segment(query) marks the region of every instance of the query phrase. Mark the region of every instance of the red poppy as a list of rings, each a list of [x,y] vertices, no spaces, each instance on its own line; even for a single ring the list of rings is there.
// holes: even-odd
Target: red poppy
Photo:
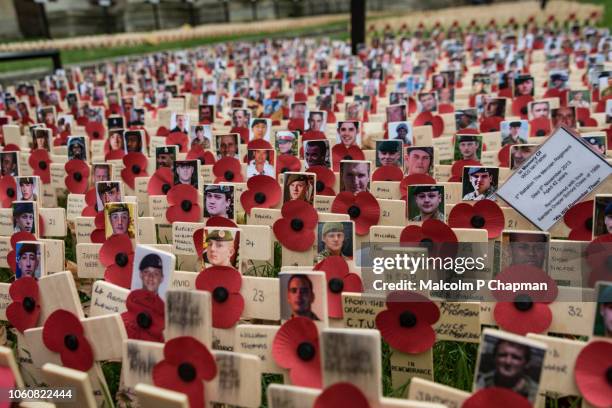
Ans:
[[[483,132],[496,132],[500,130],[500,125],[504,118],[499,116],[492,116],[494,117],[490,117],[483,119],[480,123],[480,131]]]
[[[428,249],[430,256],[443,257],[455,256],[457,249],[457,244],[458,240],[456,235],[450,227],[441,220],[428,219],[423,222],[421,226],[415,225],[406,226],[402,231],[400,235],[400,243],[404,245],[412,245],[417,244]]]
[[[224,217],[218,216],[214,216],[207,219],[206,224],[207,227],[225,227],[238,228],[238,226],[235,222],[230,219]]]
[[[100,262],[106,267],[105,272],[104,279],[109,282],[127,289],[131,287],[132,274],[132,270],[134,259],[134,250],[130,239],[127,234],[112,235],[104,242],[100,251]]]
[[[498,290],[491,292],[498,302],[494,309],[494,317],[499,326],[505,330],[522,335],[529,333],[542,333],[546,331],[552,322],[552,313],[547,304],[555,300],[558,290],[555,281],[539,268],[526,264],[521,264],[507,267],[495,278],[504,284],[513,283],[544,283],[548,286],[546,291],[536,291],[526,290],[522,291]]]
[[[213,165],[216,161],[215,157],[212,152],[206,150],[200,145],[193,145],[187,154],[186,159],[191,160],[198,159],[202,165]]]
[[[400,167],[387,165],[389,166],[382,166],[375,170],[372,176],[372,181],[401,181],[404,175],[402,170]]]
[[[203,381],[211,381],[217,374],[216,360],[206,346],[193,337],[184,336],[169,340],[164,346],[164,359],[156,364],[153,369],[152,376],[154,385],[186,394],[189,400],[189,404],[191,408],[203,407],[205,403]]]
[[[65,165],[65,170],[67,174],[65,178],[65,184],[70,193],[77,194],[83,194],[87,191],[90,169],[85,161],[74,159],[70,159]]]
[[[483,229],[487,230],[489,239],[497,238],[501,233],[505,224],[505,218],[503,212],[499,206],[493,201],[486,199],[478,201],[473,205],[466,203],[459,203],[454,206],[448,217],[448,224],[453,228],[470,228]]]
[[[438,306],[426,297],[415,292],[403,291],[396,291],[388,294],[386,301],[386,310],[380,312],[376,317],[376,326],[380,331],[384,340],[393,348],[407,354],[418,354],[429,350],[434,344],[436,335],[434,330],[431,326],[437,322],[440,316]]]
[[[167,199],[169,206],[166,212],[166,218],[170,223],[177,222],[198,222],[201,217],[201,209],[198,203],[198,190],[192,186],[187,184],[178,184],[170,189],[167,195]]]
[[[248,142],[247,147],[248,150],[255,149],[273,149],[272,145],[267,141],[263,139],[255,139]]]
[[[11,176],[8,175],[0,177],[0,198],[3,208],[10,208],[17,197],[16,196],[17,188],[15,179]]]
[[[500,167],[504,167],[508,168],[510,165],[510,150],[511,146],[512,145],[508,144],[504,146],[498,151],[498,160],[500,164]]]
[[[252,208],[271,208],[275,206],[279,203],[281,196],[281,189],[278,182],[272,177],[265,175],[257,175],[250,178],[247,182],[247,190],[242,193],[240,197],[240,202],[247,214],[250,214]]]
[[[135,177],[147,177],[148,175],[147,171],[148,161],[147,157],[143,154],[139,152],[131,152],[126,155],[122,158],[125,168],[121,170],[121,175],[122,179],[131,189],[135,189]]]
[[[585,201],[575,204],[565,213],[563,218],[564,222],[571,230],[568,236],[568,239],[582,241],[591,241],[593,237],[592,232],[593,221],[594,201],[592,200]]]
[[[301,161],[297,157],[290,154],[282,154],[277,157],[277,163],[276,167],[277,175],[281,173],[290,172],[299,172],[301,169]]]
[[[518,408],[532,408],[532,404],[523,396],[507,388],[495,387],[481,389],[465,400],[461,406],[461,408],[483,408],[498,407],[503,408],[507,407]]]
[[[282,218],[276,220],[273,226],[273,231],[276,238],[282,245],[290,250],[300,252],[305,251],[312,246],[315,240],[315,234],[314,230],[317,225],[318,219],[318,214],[311,204],[301,200],[292,200],[287,202],[283,205],[281,210]]]
[[[427,174],[413,174],[403,178],[400,182],[399,189],[401,194],[402,200],[406,200],[407,194],[408,186],[412,185],[423,184],[436,184],[436,180],[432,177]]]
[[[37,323],[41,313],[39,299],[39,290],[37,281],[33,277],[25,276],[12,282],[9,289],[9,295],[13,302],[7,306],[6,313],[7,319],[16,329],[22,333],[26,330],[37,326]]]
[[[85,130],[90,140],[103,140],[105,136],[106,132],[103,124],[99,122],[89,121],[85,126]]]
[[[149,195],[165,195],[169,192],[173,185],[174,179],[173,173],[171,168],[165,167],[161,167],[156,170],[150,178],[147,187],[147,191]]]
[[[574,369],[574,377],[576,384],[582,395],[589,404],[599,408],[603,408],[612,406],[612,343],[605,341],[593,341],[585,346],[577,356]]]
[[[50,166],[51,160],[48,152],[44,149],[34,149],[31,153],[28,162],[30,166],[33,170],[34,176],[39,176],[43,184],[50,184]]]
[[[90,241],[93,243],[103,243],[106,241],[105,230],[105,225],[104,212],[102,211],[96,214],[94,222],[95,228],[90,234]]]
[[[205,269],[197,275],[195,284],[197,289],[210,292],[212,299],[212,311],[213,327],[217,328],[226,329],[233,327],[239,320],[244,308],[244,300],[240,292],[242,281],[240,272],[232,267],[222,266],[214,266]]]
[[[430,112],[420,112],[415,119],[413,123],[414,126],[428,126],[426,125],[432,126],[433,137],[435,138],[439,137],[443,133],[444,127],[444,123],[441,117],[436,115],[435,116]]]
[[[50,350],[59,354],[63,365],[67,367],[86,372],[93,366],[94,360],[93,351],[89,342],[85,336],[84,329],[79,319],[72,313],[63,309],[59,309],[52,313],[46,320],[43,327],[42,336],[44,345]]]
[[[311,319],[304,317],[294,317],[283,324],[277,332],[274,338],[272,348],[272,355],[276,364],[289,370],[289,375],[292,384],[306,387],[321,388],[322,382],[322,378],[319,345],[319,339],[317,327]]]
[[[350,272],[348,264],[342,256],[335,255],[326,257],[326,258],[314,266],[314,270],[318,271],[322,271],[326,273],[327,290],[328,316],[334,318],[343,318],[342,303],[342,292],[363,292],[363,286],[359,275]]]
[[[442,103],[438,105],[438,112],[441,114],[453,113],[455,110],[454,106],[452,104],[448,104]]]
[[[320,131],[310,130],[306,130],[302,135],[302,142],[306,141],[319,140],[325,140],[326,138],[325,133],[324,133]]]
[[[589,281],[589,286],[593,287],[597,281],[608,281],[612,280],[612,234],[606,234],[598,237],[588,244],[585,250],[586,260],[590,268]]]
[[[348,382],[339,382],[327,387],[315,400],[313,408],[336,408],[340,406],[349,406],[355,408],[369,408],[370,406],[367,399],[358,387]]]
[[[170,133],[169,128],[168,130],[165,126],[160,126],[157,130],[156,132],[156,136],[160,136],[165,137],[169,135]]]
[[[90,188],[85,195],[85,201],[86,205],[81,212],[81,216],[88,217],[94,217],[98,214],[97,205],[97,200],[95,188]]]
[[[332,155],[333,171],[339,171],[340,167],[340,162],[343,160],[364,160],[365,158],[363,151],[356,145],[352,145],[347,148],[347,147],[340,143],[333,146],[332,151]]]
[[[165,316],[165,309],[164,301],[155,293],[145,289],[138,289],[130,292],[126,300],[126,305],[127,311],[121,314],[126,330],[128,338],[132,339],[159,342],[164,343],[163,331],[165,327],[164,314]]]
[[[297,130],[301,131],[302,133],[304,130],[305,122],[303,118],[294,118],[289,120],[287,127],[287,129],[292,131]]]
[[[530,128],[530,137],[543,136],[550,134],[551,130],[551,122],[549,118],[545,117],[538,117],[540,118],[533,119],[529,122]]]
[[[481,163],[479,161],[475,160],[467,159],[469,160],[461,160],[455,161],[451,167],[451,175],[453,176],[457,176],[461,178],[462,178],[463,174],[463,168],[467,166],[481,166]]]
[[[335,182],[335,175],[333,171],[327,167],[319,165],[315,165],[317,166],[312,166],[307,169],[308,172],[316,174],[316,194],[324,196],[332,196],[337,195],[333,189]]]
[[[178,131],[179,132],[173,132],[169,134],[166,138],[165,144],[171,146],[177,146],[180,153],[186,153],[188,150],[188,144],[189,140],[186,134],[182,132]]]
[[[342,192],[337,195],[332,204],[331,209],[332,213],[348,214],[355,223],[355,231],[359,236],[368,234],[371,226],[378,223],[380,216],[380,206],[377,199],[370,192],[360,192],[355,195],[350,192]]]
[[[512,102],[512,108],[511,106],[513,116],[519,116],[523,119],[527,119],[528,111],[527,107],[529,103],[533,101],[533,97],[529,95],[522,95],[514,98]]]
[[[241,173],[242,169],[240,161],[238,159],[230,157],[224,157],[219,160],[214,164],[213,169],[213,173],[215,176],[215,183],[224,182],[232,182],[237,183],[243,181],[243,177]]]

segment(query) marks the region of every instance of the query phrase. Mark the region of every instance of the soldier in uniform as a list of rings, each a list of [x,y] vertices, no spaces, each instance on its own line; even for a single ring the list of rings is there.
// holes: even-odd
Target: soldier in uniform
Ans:
[[[161,257],[153,252],[143,257],[139,265],[139,272],[142,285],[142,289],[158,294],[164,276],[163,271],[163,265]]]
[[[390,166],[401,167],[401,143],[394,141],[390,140],[386,140],[381,142],[377,145],[377,166]]]
[[[478,153],[480,142],[478,137],[473,135],[461,135],[457,137],[457,141],[459,148],[460,157],[455,157],[455,160],[479,160]]]
[[[495,200],[495,196],[496,188],[490,169],[483,167],[473,167],[468,170],[469,179],[474,189],[474,191],[464,195],[463,200],[466,201],[473,201],[487,199]]]
[[[164,146],[156,148],[156,169],[159,169],[161,167],[167,167],[172,169],[176,154],[173,148],[169,146]]]
[[[233,200],[232,187],[227,185],[207,185],[205,189],[204,196],[205,202],[204,217],[211,217],[216,216],[233,219]]]
[[[291,310],[291,317],[297,317],[297,316],[310,318],[311,320],[320,321],[319,317],[311,310],[312,304],[314,302],[315,296],[312,283],[308,276],[301,274],[297,274],[290,277],[287,286],[287,300]]]
[[[226,230],[219,230],[215,229],[207,233],[206,238],[204,251],[205,263],[214,266],[225,266],[234,267],[233,258],[236,252],[234,245],[234,239],[232,231]]]
[[[17,265],[16,278],[25,277],[27,276],[36,278],[40,277],[40,270],[38,270],[39,265],[38,248],[37,244],[29,243],[23,243],[19,249],[17,256]]]
[[[342,254],[342,249],[345,237],[344,228],[343,224],[339,222],[329,222],[324,224],[321,235],[321,240],[324,245],[324,249],[320,252],[319,252],[315,258],[315,264],[320,262],[329,256],[335,255],[337,256],[341,256],[346,260],[350,259]]]
[[[35,181],[33,177],[20,177],[18,180],[19,187],[21,196],[18,200],[27,201],[37,201],[37,196],[35,193],[35,187],[36,189]]]
[[[502,142],[502,146],[508,145],[520,144],[524,144],[528,141],[520,136],[521,122],[519,121],[512,121],[509,125],[509,133],[503,137]]]
[[[284,202],[295,200],[302,200],[312,204],[314,199],[314,187],[311,180],[307,174],[286,174],[285,177],[286,178],[284,187]]]
[[[430,219],[444,221],[444,214],[438,209],[443,199],[443,194],[440,186],[431,185],[429,186],[419,186],[415,188],[413,194],[415,203],[419,211],[418,215],[410,219],[410,221],[424,221]]]

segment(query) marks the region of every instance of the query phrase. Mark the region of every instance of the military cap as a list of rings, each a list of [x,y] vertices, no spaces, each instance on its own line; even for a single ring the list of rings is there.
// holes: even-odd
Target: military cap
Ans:
[[[590,137],[586,139],[589,144],[594,145],[600,146],[600,147],[604,145],[603,140],[600,138],[594,137]]]
[[[164,146],[159,148],[158,147],[157,153],[160,154],[172,154],[173,152],[171,151],[172,147],[168,146]]]
[[[286,184],[289,185],[294,182],[297,181],[301,181],[308,182],[308,176],[304,174],[288,174],[290,175],[286,175]]]
[[[416,186],[413,191],[414,195],[422,193],[434,191],[440,193],[440,186],[430,185],[426,185],[428,186]]]
[[[149,267],[157,268],[162,270],[163,272],[163,265],[161,257],[157,254],[151,253],[142,258],[142,259],[139,266],[139,270],[143,270]]]
[[[511,122],[510,122],[509,126],[512,127],[521,127],[522,123],[519,121],[513,121]]]
[[[18,253],[18,256],[22,256],[24,254],[28,252],[36,254],[38,251],[37,245],[32,243],[25,243],[21,245],[21,246]]]
[[[525,76],[519,76],[516,78],[515,79],[515,84],[518,85],[533,79],[531,76],[523,75]]]
[[[379,144],[378,150],[382,152],[384,152],[395,153],[399,151],[400,147],[399,148],[399,143],[392,141],[384,141]]]
[[[461,111],[460,115],[464,115],[469,117],[472,118],[476,118],[476,113],[472,110],[466,109]]]
[[[213,230],[206,234],[206,241],[212,241],[210,240],[219,241],[233,241],[234,239],[231,231],[225,230]]]
[[[407,124],[403,123],[399,124],[396,128],[396,131],[400,131],[398,130],[403,129],[407,132],[408,132],[408,128]]]
[[[293,142],[294,139],[295,141],[295,136],[293,133],[289,132],[283,132],[277,135],[277,141],[280,143],[289,142]]]
[[[604,214],[605,216],[612,215],[612,203],[610,203],[605,207]]]
[[[489,173],[489,169],[488,169],[484,167],[471,167],[470,169],[469,167],[468,173],[471,177],[473,174],[485,172],[488,173]]]
[[[556,73],[552,75],[551,76],[551,81],[566,81],[567,79],[568,78],[564,75],[560,73]]]
[[[210,193],[231,194],[231,188],[230,186],[222,185],[207,185],[205,188],[205,194]]]
[[[267,122],[265,119],[257,118],[255,120],[254,118],[251,124],[251,127],[253,127],[261,123],[265,124],[267,126],[268,123]]]
[[[342,223],[338,222],[330,222],[324,224],[322,231],[323,236],[331,232],[344,232],[344,228]]]
[[[22,202],[24,203],[19,203],[13,204],[13,215],[18,216],[27,213],[34,213],[33,206],[31,203]]]
[[[459,143],[464,142],[478,142],[478,138],[476,136],[472,135],[459,135],[458,137],[458,141]]]

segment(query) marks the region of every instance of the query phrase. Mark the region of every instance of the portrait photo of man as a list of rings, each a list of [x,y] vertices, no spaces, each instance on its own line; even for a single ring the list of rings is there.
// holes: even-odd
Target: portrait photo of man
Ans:
[[[345,260],[349,260],[353,258],[353,223],[350,221],[342,222],[318,222],[317,234],[318,238],[317,253],[314,261],[315,265],[330,256],[342,256]]]
[[[312,205],[314,203],[315,187],[315,175],[313,174],[285,172],[284,175],[283,202],[294,200],[302,200],[307,202]]]
[[[418,94],[418,107],[419,112],[433,112],[437,111],[437,101],[436,96],[437,96],[435,92],[424,92]]]
[[[197,189],[199,185],[198,182],[198,166],[199,160],[178,160],[174,162],[174,185],[183,184],[187,184],[192,186]]]
[[[337,143],[343,145],[347,148],[351,146],[359,146],[361,143],[361,138],[359,128],[360,123],[355,121],[341,121],[337,123]]]
[[[156,170],[162,167],[166,167],[172,169],[174,165],[174,161],[176,160],[176,146],[158,146],[155,153],[156,155]]]
[[[32,176],[24,176],[20,177],[16,177],[16,183],[18,187],[17,194],[17,201],[38,201],[39,195],[39,178]]]
[[[455,139],[454,160],[480,160],[481,156],[482,148],[482,136],[478,135],[457,135]]]
[[[444,222],[444,187],[437,185],[413,185],[408,187],[408,217],[410,221],[424,221],[430,219],[440,220]]]
[[[270,135],[271,123],[270,119],[258,118],[253,118],[250,123],[249,130],[249,141],[258,140],[263,140],[270,141]]]
[[[502,146],[508,145],[523,144],[527,143],[528,133],[528,122],[523,120],[519,121],[505,121],[501,123]]]
[[[529,103],[528,110],[529,116],[528,114],[530,120],[541,118],[550,118],[550,105],[548,101],[535,101]]]
[[[215,217],[219,217],[231,219],[234,219],[234,185],[229,185],[209,184],[204,187],[204,218]]]
[[[92,167],[92,180],[94,184],[101,181],[110,181],[112,172],[111,169],[111,164],[105,163],[95,163]]]
[[[135,152],[140,153],[144,152],[143,135],[142,131],[137,130],[135,131],[125,131],[123,135],[124,139],[125,153]]]
[[[298,119],[305,120],[306,116],[307,108],[307,106],[305,102],[295,102],[291,104],[290,115],[290,119]]]
[[[109,181],[107,182],[98,182],[95,184],[96,188],[97,210],[102,210],[107,203],[118,202],[122,202],[121,182],[115,181]]]
[[[251,117],[250,111],[246,109],[232,109],[232,127],[237,128],[248,128]]]
[[[455,118],[456,130],[459,131],[467,129],[478,129],[477,120],[477,116],[476,109],[464,109],[455,112]]]
[[[463,170],[463,201],[475,201],[487,199],[492,200],[496,200],[496,193],[498,182],[499,168],[489,167],[479,167],[465,166]]]
[[[595,320],[593,328],[593,335],[596,336],[608,338],[612,338],[612,285],[604,282],[599,282],[596,287],[597,299],[597,303],[595,316]]]
[[[582,138],[588,145],[592,150],[601,156],[605,157],[606,153],[606,135],[602,136],[582,136]]]
[[[504,231],[502,234],[502,250],[503,262],[502,267],[517,265],[529,265],[546,271],[549,252],[549,247],[550,235],[545,232],[523,231]]]
[[[412,127],[410,123],[406,121],[401,122],[391,122],[387,124],[388,132],[388,139],[392,139],[402,140],[404,147],[413,145],[413,136]]]
[[[190,138],[190,147],[199,146],[208,151],[211,147],[212,131],[210,125],[197,125],[191,127]]]
[[[312,140],[304,142],[304,156],[307,170],[310,167],[319,165],[321,166],[330,167],[329,140]]]
[[[24,241],[26,242],[20,242],[16,244],[15,254],[16,258],[16,265],[15,278],[18,279],[22,277],[32,277],[38,279],[44,274],[43,257],[44,257],[43,252],[42,243]]]
[[[369,191],[370,187],[370,178],[371,174],[370,169],[371,162],[367,161],[347,161],[343,160],[340,164],[340,191],[348,191],[354,194],[361,192]]]
[[[387,166],[392,166],[396,167],[403,168],[403,144],[401,140],[376,140],[376,167]]]
[[[285,284],[281,293],[284,293],[284,305],[280,306],[283,313],[282,317],[284,321],[295,317],[305,317],[315,321],[321,320],[317,314],[312,310],[316,299],[315,292],[311,276],[306,274],[301,274],[283,274],[281,281],[281,285]]]
[[[87,153],[86,148],[85,141],[84,137],[77,136],[75,137],[69,137],[67,142],[68,154],[68,159],[71,160],[73,159],[78,160],[87,160]]]
[[[323,132],[325,132],[327,113],[324,111],[312,111],[308,113],[308,118],[306,124],[305,130]]]
[[[33,234],[37,234],[37,208],[35,202],[20,202],[16,201],[12,203],[13,227],[13,232],[28,232]]]
[[[288,155],[297,156],[298,152],[298,136],[297,132],[284,130],[282,131],[277,131],[275,139],[275,143],[276,151],[278,155]]]
[[[387,106],[386,111],[386,116],[387,122],[401,122],[407,120],[407,110],[406,105],[402,104]]]
[[[534,80],[532,76],[528,75],[520,75],[514,78],[514,97],[521,96],[534,96]]]
[[[52,133],[50,129],[44,128],[35,128],[32,132],[33,136],[32,145],[31,145],[33,150],[38,149],[43,149],[47,151],[50,151],[51,142],[52,138]]]
[[[594,237],[610,234],[612,233],[612,195],[607,194],[603,195],[599,194],[595,196],[595,211],[593,221],[593,233]]]
[[[553,128],[560,126],[564,126],[573,129],[575,129],[577,125],[575,109],[574,107],[562,106],[556,109],[552,109],[551,114],[552,120],[552,124]]]
[[[433,175],[434,154],[434,148],[431,146],[410,146],[406,148],[404,159],[405,173],[406,175],[419,174]]]
[[[274,150],[266,149],[248,149],[247,155],[249,163],[247,167],[247,179],[257,175],[265,175],[275,177],[274,156]]]
[[[510,149],[510,167],[512,171],[518,168],[535,152],[539,145],[533,144],[521,144],[517,145],[512,145]]]
[[[205,266],[226,266],[236,268],[239,263],[238,257],[239,241],[238,231],[234,229],[222,228],[205,228],[205,235],[203,257]]]
[[[155,294],[164,300],[171,281],[176,259],[174,255],[170,253],[162,251],[147,245],[138,244],[135,248],[130,290],[145,290]]]
[[[215,135],[216,140],[217,154],[217,160],[225,157],[239,158],[239,143],[237,134],[226,134],[224,135]]]
[[[19,175],[18,160],[18,152],[0,152],[0,176],[12,176],[14,177]]]
[[[174,112],[172,114],[170,128],[170,133],[179,132],[186,134],[188,134],[189,128],[189,119],[187,115]]]
[[[198,110],[198,120],[200,124],[209,124],[214,122],[214,107],[215,106],[206,104],[207,105],[199,105]]]
[[[164,278],[162,258],[157,254],[148,254],[140,261],[138,269],[142,286],[141,288],[159,295],[159,289]]]
[[[130,238],[134,238],[136,233],[135,218],[135,211],[134,204],[128,203],[108,203],[104,205],[105,219],[105,236],[107,238],[113,235],[127,234]]]

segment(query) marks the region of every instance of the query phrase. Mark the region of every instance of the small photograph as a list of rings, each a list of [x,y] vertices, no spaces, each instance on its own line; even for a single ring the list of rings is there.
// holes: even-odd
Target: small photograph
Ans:
[[[110,151],[125,151],[125,147],[124,139],[123,135],[124,131],[123,129],[115,129],[109,131],[108,146]]]
[[[329,168],[331,167],[330,160],[330,153],[329,140],[315,140],[307,141],[303,142],[304,146],[304,153],[305,165],[306,169],[315,166],[324,166]]]
[[[441,74],[436,74],[432,76],[432,89],[435,90],[444,88],[448,86],[446,76]]]
[[[131,290],[143,289],[154,293],[164,300],[171,281],[171,276],[174,269],[175,257],[173,254],[156,249],[146,245],[136,245],[134,257],[131,286]]]
[[[608,124],[612,123],[612,99],[608,99],[607,101],[606,99],[606,105],[605,109],[606,117],[606,124]]]
[[[270,141],[271,127],[271,120],[267,118],[251,118],[249,126],[249,141],[258,140],[264,140],[268,142]]]
[[[536,144],[519,144],[515,145],[512,145],[510,149],[510,166],[511,170],[515,170],[519,168],[537,149],[540,146]]]
[[[607,149],[607,138],[605,134],[594,136],[580,136],[588,145],[592,150],[601,156],[605,157]]]
[[[52,134],[51,129],[44,128],[40,127],[36,127],[38,128],[31,129],[32,139],[31,150],[39,149],[43,149],[50,152],[50,146],[52,146]]]
[[[274,150],[270,149],[248,149],[247,154],[248,161],[247,172],[247,180],[256,175],[265,175],[276,178],[274,154]]]
[[[204,218],[219,217],[231,219],[235,219],[235,213],[234,198],[235,190],[233,185],[209,184],[204,184],[204,210],[203,214]]]
[[[593,336],[612,338],[612,284],[605,282],[598,282],[596,288],[596,293],[597,305],[595,311],[595,316],[593,328]]]
[[[473,75],[472,82],[471,95],[478,95],[480,94],[485,95],[491,93],[491,74],[486,74],[478,73]]]
[[[408,219],[411,221],[424,221],[431,219],[445,222],[444,195],[444,186],[438,185],[410,185],[408,189],[407,203],[408,207]]]
[[[310,111],[305,125],[305,131],[314,131],[325,132],[325,130],[327,119],[327,111]]]
[[[188,134],[190,128],[189,121],[189,116],[185,114],[181,113],[172,112],[171,120],[170,125],[170,133],[179,132],[186,134]]]
[[[362,103],[358,102],[354,102],[350,103],[345,103],[345,116],[346,120],[355,121],[362,121],[364,118],[364,107]]]
[[[341,144],[348,148],[348,147],[353,146],[361,146],[360,122],[352,121],[341,121],[337,123],[337,134],[336,143]]]
[[[19,175],[18,156],[18,152],[0,152],[0,176],[12,176],[14,177]]]
[[[230,101],[230,106],[232,109],[232,113],[234,109],[238,109],[243,108],[246,106],[246,100],[242,98],[232,98]],[[248,124],[248,121],[246,121],[246,124]]]
[[[514,78],[514,90],[513,95],[514,97],[523,96],[534,96],[534,78],[530,75],[519,75]]]
[[[496,201],[496,191],[498,187],[499,169],[500,168],[494,167],[465,166],[463,169],[462,188],[463,201],[476,201],[486,199]]]
[[[495,330],[485,329],[481,340],[475,378],[474,391],[486,388],[497,387],[507,388],[528,399],[531,404],[535,404],[546,352],[546,345],[523,337]]]
[[[576,115],[574,107],[559,107],[559,108],[551,110],[552,123],[552,127],[555,128],[561,126],[565,126],[574,129],[577,127]]]
[[[38,230],[37,226],[39,218],[38,219],[37,204],[33,201],[15,201],[12,205],[13,231],[16,232],[28,232],[38,236]]]
[[[549,253],[550,234],[546,232],[534,231],[502,231],[502,237],[501,252],[502,270],[507,267],[520,264],[530,265],[541,269],[547,272],[547,264]]]
[[[238,108],[232,110],[232,128],[248,128],[251,118],[251,112],[247,109]]]
[[[403,168],[403,144],[401,140],[397,140],[376,140],[376,167],[387,166],[391,166]]]
[[[198,170],[199,160],[174,160],[174,185],[183,184],[188,184],[192,186],[196,189],[198,189],[198,180],[199,172]]]
[[[388,139],[395,140],[401,140],[404,146],[411,146],[413,143],[413,131],[411,123],[407,121],[403,121],[401,122],[390,122],[387,124],[388,132]]]
[[[370,187],[371,167],[371,161],[365,161],[342,160],[340,163],[340,191],[348,191],[354,194],[361,192],[369,191]]]
[[[94,163],[92,166],[92,182],[94,183],[102,181],[110,181],[112,177],[112,164],[106,163]]]
[[[593,223],[593,233],[594,237],[598,237],[604,235],[612,233],[612,195],[596,195],[595,199],[595,203]]]
[[[132,108],[129,114],[129,126],[144,126],[145,124],[145,109],[143,108]]]
[[[374,79],[367,79],[363,81],[363,94],[370,97],[370,98],[375,97],[378,95],[379,91],[379,82],[381,81]]]
[[[127,153],[134,152],[141,153],[145,153],[144,142],[144,134],[142,130],[127,130],[123,132],[125,151]]]
[[[418,112],[437,112],[437,96],[436,92],[423,92],[418,94],[418,101],[417,108]]]
[[[217,160],[226,157],[239,158],[239,135],[234,133],[233,134],[215,135]]]
[[[316,184],[316,175],[312,173],[304,173],[284,172],[283,189],[283,203],[293,200],[302,200],[307,202],[312,205],[314,205],[315,190]]]
[[[115,202],[117,203],[122,201],[122,183],[118,181],[103,181],[95,183],[96,193],[96,210],[101,211],[107,203],[111,203]]]
[[[408,96],[406,93],[394,92],[390,92],[389,97],[389,105],[395,105],[402,104],[407,105],[408,103]]]
[[[56,116],[55,107],[49,106],[50,107],[37,108],[37,123],[43,123],[46,127],[51,128],[55,126],[56,120]]]
[[[567,71],[553,71],[549,73],[548,89],[553,89],[562,90],[566,89],[568,79],[568,75]]]
[[[15,251],[16,263],[15,278],[30,277],[37,279],[46,274],[46,271],[44,263],[45,256],[44,247],[44,243],[32,241],[21,241],[16,244]]]
[[[501,122],[501,127],[502,147],[506,145],[525,144],[528,142],[528,133],[529,125],[527,120],[518,120],[516,121],[505,121]]]
[[[39,197],[41,197],[40,190],[40,178],[37,176],[18,176],[14,178],[18,188],[17,191],[17,201],[39,201]]]
[[[270,118],[272,120],[282,120],[282,99],[264,99],[264,110],[263,114],[266,118]]]
[[[354,102],[358,102],[362,104],[365,112],[369,112],[371,109],[371,97],[367,95],[355,95],[353,99],[354,99]]]
[[[137,211],[135,203],[118,203],[108,203],[104,205],[105,223],[105,234],[106,238],[115,235],[128,234],[129,238],[134,239],[136,236],[137,230],[136,221]]]
[[[534,102],[529,102],[528,107],[528,116],[529,120],[532,120],[540,118],[550,118],[550,105],[548,101],[532,101]]]
[[[177,148],[176,146],[158,146],[155,151],[156,159],[156,170],[162,167],[173,168],[175,160],[176,160]]]
[[[422,174],[433,176],[434,156],[434,148],[431,146],[410,146],[406,148],[404,159],[404,171],[405,175]]]
[[[64,133],[67,134],[71,134],[72,132],[72,125],[74,121],[74,119],[72,115],[61,115],[58,117],[57,126],[57,133],[60,134]],[[51,144],[48,145],[51,146]]]
[[[346,261],[353,259],[354,249],[354,225],[352,221],[344,221],[340,222],[318,222],[317,231],[317,254],[314,261],[315,265],[330,256],[342,256]]]
[[[482,135],[458,135],[455,137],[454,156],[454,160],[475,160],[480,161],[481,157],[482,149]]]
[[[386,123],[393,122],[401,122],[407,120],[407,108],[405,104],[400,104],[396,105],[391,105],[386,107]]]
[[[200,146],[206,150],[211,150],[211,143],[213,135],[211,125],[209,124],[204,124],[202,125],[195,125],[191,126],[190,139],[190,148],[193,148],[195,146]]]
[[[316,106],[318,110],[329,111],[333,110],[334,104],[334,97],[333,93],[329,93],[331,94],[326,94],[318,95],[316,98],[316,102],[315,106]],[[329,86],[325,88],[333,92],[333,87]]]
[[[291,103],[290,114],[290,119],[304,119],[306,118],[307,108],[307,104],[304,102],[293,102],[295,103]]]
[[[115,129],[124,128],[124,118],[121,116],[109,116],[107,119],[107,128],[110,129]]]
[[[315,321],[327,321],[327,317],[325,313],[326,291],[324,274],[315,272],[281,272],[279,275],[281,311],[281,320],[288,320],[294,317],[305,317]]]
[[[275,138],[275,149],[277,154],[280,155],[286,154],[287,155],[298,156],[299,135],[299,131],[292,131],[285,130],[281,131],[277,131]]]
[[[203,104],[198,106],[198,122],[201,124],[210,124],[214,122],[214,105]]]
[[[446,105],[450,105],[454,104],[455,95],[454,90],[456,89],[452,88],[443,88],[436,90],[438,103],[441,105],[445,104]]]
[[[239,250],[240,242],[239,229],[234,228],[214,227],[204,227],[203,259],[205,267],[218,266],[224,266],[239,269],[240,260],[239,259]]]
[[[459,110],[455,111],[455,120],[456,128],[457,132],[468,129],[478,130],[477,115],[476,108],[468,109]]]
[[[482,116],[485,118],[494,117],[498,117],[505,118],[506,104],[506,99],[502,98],[496,98],[488,97],[490,98],[485,98],[483,106]]]
[[[80,160],[87,161],[87,152],[85,140],[85,136],[70,136],[67,143],[68,157],[69,160],[75,159],[76,160]]]
[[[569,99],[568,106],[576,108],[590,108],[591,104],[591,94],[589,90],[569,90]]]
[[[297,78],[299,79],[294,79],[292,82],[292,87],[294,94],[305,94],[306,90],[306,84],[305,79],[301,78]]]

